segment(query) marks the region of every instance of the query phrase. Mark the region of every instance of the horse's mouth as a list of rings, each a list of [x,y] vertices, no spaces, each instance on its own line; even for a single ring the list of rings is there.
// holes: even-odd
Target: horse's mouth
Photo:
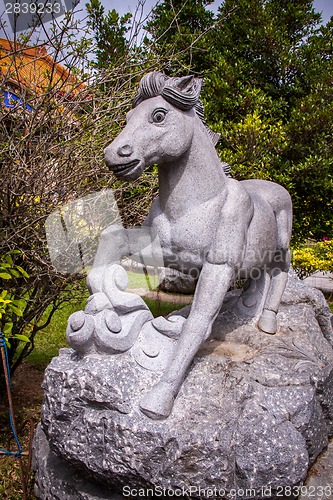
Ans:
[[[132,173],[140,163],[140,160],[136,159],[126,163],[113,165],[112,164],[111,169],[117,177],[123,177],[128,175]]]

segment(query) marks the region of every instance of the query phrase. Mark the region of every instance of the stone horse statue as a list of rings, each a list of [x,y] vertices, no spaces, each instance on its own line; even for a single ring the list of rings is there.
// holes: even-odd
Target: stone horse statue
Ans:
[[[261,331],[272,334],[277,331],[277,312],[285,288],[290,261],[289,247],[292,223],[292,206],[289,194],[283,187],[271,182],[260,180],[237,181],[226,176],[215,148],[219,136],[211,131],[205,124],[202,105],[199,98],[203,80],[192,77],[171,78],[159,72],[151,72],[142,78],[133,108],[127,115],[127,126],[105,150],[105,162],[118,179],[130,181],[138,178],[146,167],[157,163],[159,179],[159,197],[154,201],[144,224],[157,234],[162,248],[165,267],[172,267],[195,276],[199,276],[190,313],[182,328],[175,354],[158,382],[141,400],[141,410],[152,419],[166,418],[171,412],[174,401],[193,359],[203,342],[209,337],[213,323],[219,313],[227,291],[236,278],[249,278],[252,283],[264,276],[266,281],[265,290],[257,325]],[[116,229],[108,228],[102,234],[93,269],[87,278],[91,293],[99,292],[104,267],[132,251],[119,240],[117,248],[110,244],[111,235],[117,239]],[[250,299],[251,283],[245,296],[244,303]]]

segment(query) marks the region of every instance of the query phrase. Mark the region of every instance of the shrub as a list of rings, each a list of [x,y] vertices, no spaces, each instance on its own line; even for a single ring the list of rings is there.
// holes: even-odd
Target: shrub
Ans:
[[[16,297],[12,292],[7,289],[6,281],[8,285],[14,281],[25,279],[30,277],[21,266],[14,262],[14,259],[20,255],[20,251],[11,251],[0,257],[0,330],[4,335],[8,346],[10,347],[10,339],[12,338],[17,341],[30,342],[27,336],[13,333],[13,326],[15,321],[22,316],[27,303],[25,299],[21,297]]]
[[[297,248],[292,251],[292,264],[298,276],[303,279],[318,271],[329,272],[333,272],[333,240],[327,240],[313,244],[315,245],[301,248]]]

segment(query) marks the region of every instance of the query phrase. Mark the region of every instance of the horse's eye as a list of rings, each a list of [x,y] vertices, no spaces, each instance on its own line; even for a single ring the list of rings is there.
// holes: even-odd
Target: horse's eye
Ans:
[[[166,111],[162,110],[156,110],[153,114],[153,122],[156,123],[162,123],[164,120],[166,115]]]

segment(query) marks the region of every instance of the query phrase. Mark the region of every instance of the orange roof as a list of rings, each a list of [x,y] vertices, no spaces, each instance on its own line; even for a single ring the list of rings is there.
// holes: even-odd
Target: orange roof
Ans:
[[[48,90],[55,92],[68,93],[76,94],[86,86],[83,83],[79,84],[76,78],[70,74],[70,72],[60,64],[55,62],[48,54],[44,45],[33,47],[28,47],[0,38],[0,72],[7,82],[36,94],[39,95]]]

